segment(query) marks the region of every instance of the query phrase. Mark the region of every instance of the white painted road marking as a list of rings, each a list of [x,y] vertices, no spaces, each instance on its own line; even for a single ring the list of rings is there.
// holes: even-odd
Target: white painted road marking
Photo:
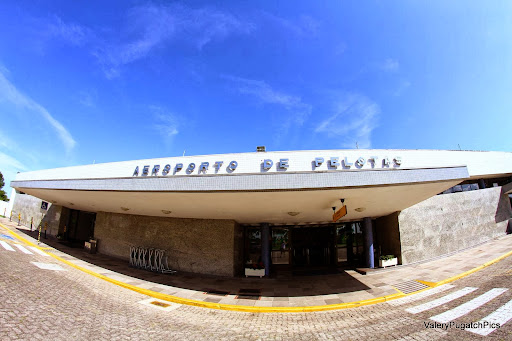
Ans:
[[[0,241],[0,243],[4,249],[8,250],[9,251],[15,251],[9,244],[3,241]]]
[[[31,262],[33,264],[38,267],[42,269],[60,271],[66,271],[65,269],[60,266],[56,264],[49,263]]]
[[[494,312],[489,315],[476,323],[478,324],[487,325],[487,327],[479,328],[469,328],[465,330],[484,336],[487,336],[495,330],[498,329],[496,325],[493,326],[493,324],[499,324],[501,327],[510,320],[512,319],[512,300],[507,303],[499,308]]]
[[[19,244],[14,244],[14,246],[15,246],[24,253],[27,254],[33,254],[33,253],[26,249],[26,248]]]
[[[476,309],[500,295],[509,290],[505,288],[494,288],[479,296],[453,309],[447,311],[438,315],[432,317],[429,319],[442,323],[446,323],[456,319],[467,314]]]
[[[390,301],[388,301],[388,304],[395,306],[405,304],[416,301],[435,294],[445,291],[454,287],[454,285],[449,284],[445,284],[440,286],[420,293],[394,300]]]
[[[35,252],[43,256],[48,257],[49,255],[43,252],[37,248],[33,246],[29,246],[29,248],[33,250]]]
[[[468,294],[478,289],[477,288],[471,287],[466,287],[462,289],[447,295],[440,298],[426,303],[421,305],[406,309],[410,313],[415,314],[437,307]]]

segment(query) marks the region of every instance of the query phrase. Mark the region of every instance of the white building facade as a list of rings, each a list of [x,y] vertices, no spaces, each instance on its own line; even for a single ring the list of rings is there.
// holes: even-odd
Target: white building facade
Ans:
[[[512,212],[509,197],[512,172],[512,153],[496,152],[422,150],[357,150],[263,152],[176,157],[98,164],[19,173],[11,185],[18,192],[13,200],[13,213],[23,215],[23,220],[48,221],[50,234],[78,243],[94,238],[98,243],[98,252],[121,258],[128,258],[131,245],[165,249],[171,266],[176,270],[230,276],[241,275],[247,265],[263,264],[267,275],[282,271],[326,268],[375,267],[381,255],[396,255],[400,264],[408,264],[426,260],[466,248],[507,233]]]

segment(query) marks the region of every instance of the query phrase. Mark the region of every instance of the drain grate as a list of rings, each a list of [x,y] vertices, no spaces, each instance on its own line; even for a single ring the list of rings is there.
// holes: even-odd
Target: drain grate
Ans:
[[[164,308],[166,308],[172,305],[158,301],[152,301],[148,303]]]
[[[209,290],[204,293],[210,295],[222,296],[226,296],[230,293],[229,292],[217,290]]]
[[[236,299],[242,299],[255,300],[259,300],[261,291],[260,289],[240,289],[238,294],[236,297]]]
[[[393,286],[405,294],[413,293],[414,292],[428,288],[428,286],[414,280],[410,280],[412,281],[408,281],[400,283],[394,284]]]

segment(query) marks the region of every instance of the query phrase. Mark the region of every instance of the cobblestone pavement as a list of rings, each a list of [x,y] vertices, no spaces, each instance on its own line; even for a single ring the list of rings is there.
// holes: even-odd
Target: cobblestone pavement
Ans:
[[[3,239],[4,243],[0,248],[0,340],[87,340],[91,339],[128,340],[320,340],[328,339],[343,340],[469,340],[486,338],[468,331],[454,328],[444,329],[429,329],[424,326],[432,317],[468,302],[494,288],[504,288],[508,290],[482,306],[454,321],[467,323],[479,321],[512,300],[512,257],[455,282],[446,290],[424,298],[402,304],[385,303],[357,308],[317,313],[247,313],[215,310],[188,306],[172,305],[166,308],[139,303],[151,298],[114,285],[68,266],[54,259],[34,252],[13,252],[4,247],[5,243],[19,251],[15,241]],[[407,310],[455,292],[466,287],[478,288],[466,295],[426,311],[414,314]],[[493,332],[487,338],[502,340],[512,340],[512,320]],[[60,270],[40,269],[45,264],[55,264]]]

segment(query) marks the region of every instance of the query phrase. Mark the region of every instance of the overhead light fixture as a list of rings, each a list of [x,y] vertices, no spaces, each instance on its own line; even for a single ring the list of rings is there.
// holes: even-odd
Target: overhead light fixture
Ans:
[[[122,209],[120,210],[127,211],[131,209],[125,207],[119,207]]]
[[[288,212],[287,214],[291,216],[296,216],[300,214],[300,212]]]
[[[366,208],[364,207],[360,207],[355,209],[354,210],[358,212],[362,212],[366,210]]]
[[[342,205],[344,204],[345,199],[341,198],[340,200]]]
[[[166,210],[161,210],[161,212],[165,214],[169,214],[173,212],[172,211]]]

